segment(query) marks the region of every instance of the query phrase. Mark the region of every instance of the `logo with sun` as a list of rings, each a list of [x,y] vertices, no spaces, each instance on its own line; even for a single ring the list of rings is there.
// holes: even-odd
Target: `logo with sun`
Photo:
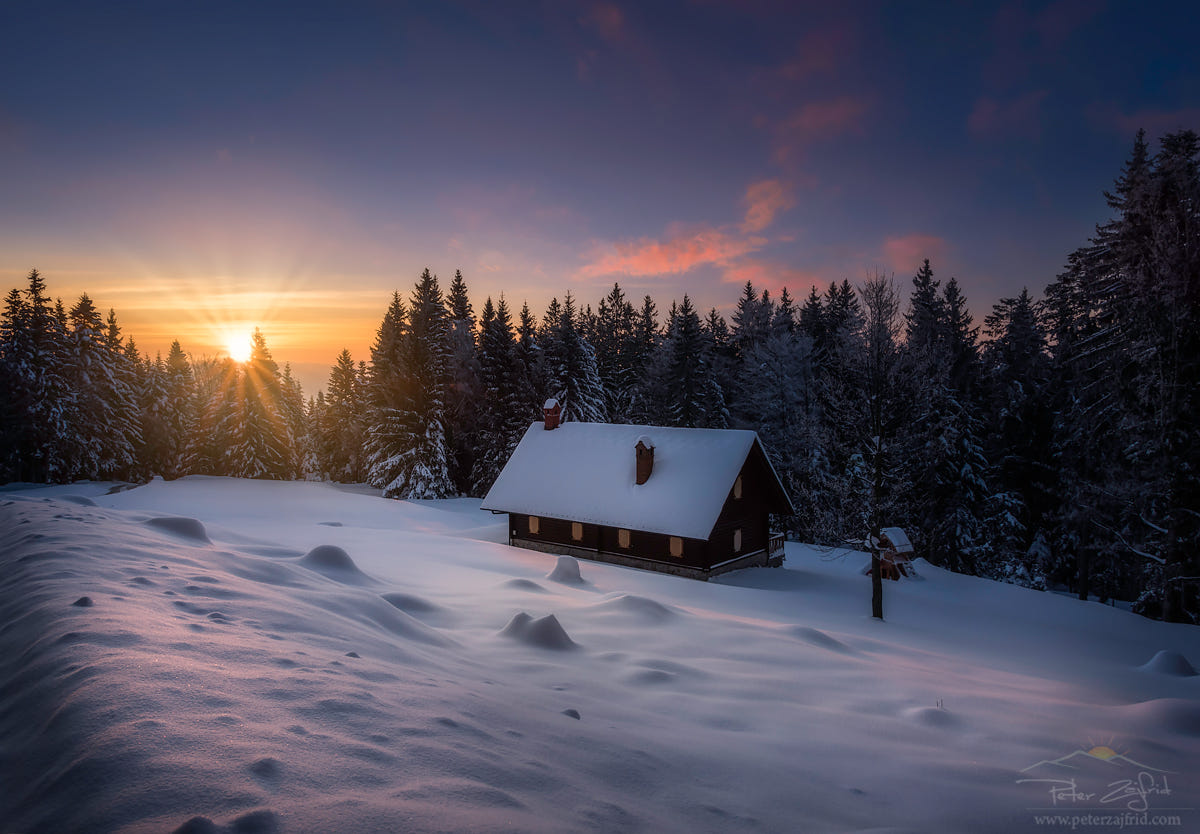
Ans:
[[[1089,742],[1087,749],[1082,747],[1056,759],[1040,761],[1021,770],[1020,773],[1024,774],[1039,768],[1063,768],[1076,771],[1090,762],[1103,762],[1115,768],[1132,767],[1142,771],[1151,771],[1159,773],[1170,773],[1170,772],[1144,764],[1113,748],[1111,739],[1102,745]]]

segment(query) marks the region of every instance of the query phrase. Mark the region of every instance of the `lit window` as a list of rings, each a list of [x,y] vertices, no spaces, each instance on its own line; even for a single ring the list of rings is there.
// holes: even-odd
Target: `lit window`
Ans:
[[[669,548],[670,546],[670,556],[677,558],[682,557],[683,553],[683,542],[682,538],[674,536],[670,538]]]
[[[630,547],[630,542],[631,538],[630,531],[626,529],[619,529],[618,534],[618,542],[620,547],[625,548]]]
[[[734,499],[741,499],[743,486],[742,483],[742,477],[738,476],[735,481],[733,488],[733,495]]]
[[[734,530],[733,537],[733,549],[735,553],[741,551],[742,547],[742,530],[739,528]]]
[[[529,534],[538,534],[540,525],[539,522],[539,518],[535,516],[530,516],[528,520]]]
[[[583,537],[583,525],[579,522],[572,522],[572,538],[576,541],[581,541]]]

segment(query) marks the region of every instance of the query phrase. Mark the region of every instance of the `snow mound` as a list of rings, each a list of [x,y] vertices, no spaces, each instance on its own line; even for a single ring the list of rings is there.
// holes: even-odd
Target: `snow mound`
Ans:
[[[219,826],[207,817],[198,816],[190,819],[174,830],[171,834],[273,834],[281,830],[280,817],[272,811],[263,809],[241,815],[227,825]]]
[[[453,612],[446,608],[417,595],[399,592],[391,592],[380,595],[382,599],[405,614],[430,625],[441,627],[456,625],[458,618]]]
[[[94,507],[98,506],[95,501],[88,497],[81,495],[71,494],[59,495],[57,500],[64,502],[87,507]]]
[[[366,584],[374,581],[363,573],[345,550],[335,545],[319,545],[311,550],[298,560],[298,564],[339,582],[354,584]]]
[[[678,614],[677,610],[667,606],[653,599],[632,594],[620,594],[610,597],[595,605],[597,609],[631,615],[645,622],[661,623],[676,618]]]
[[[626,679],[629,683],[642,686],[652,686],[670,683],[674,682],[677,678],[676,674],[660,669],[643,669],[630,674]]]
[[[419,596],[415,595],[397,592],[381,594],[383,599],[395,607],[411,615],[430,614],[442,612],[443,608]]]
[[[1184,656],[1176,652],[1167,650],[1160,650],[1147,662],[1138,668],[1148,671],[1168,676],[1181,677],[1191,677],[1199,674]]]
[[[790,629],[790,633],[799,639],[816,647],[840,653],[852,654],[856,651],[849,646],[824,632],[815,628],[797,625]]]
[[[247,771],[260,780],[270,783],[275,782],[281,777],[283,770],[283,765],[279,760],[273,757],[263,757],[253,762],[247,767]]]
[[[538,583],[528,579],[518,579],[507,580],[504,584],[505,587],[520,590],[541,593],[547,593],[546,589]]]
[[[555,650],[570,650],[578,648],[578,644],[572,640],[553,614],[537,619],[525,612],[520,612],[514,616],[500,633],[504,636],[512,638],[534,647]]]
[[[564,584],[578,585],[587,583],[581,576],[578,560],[570,556],[560,555],[553,570],[547,575],[547,579]]]
[[[212,544],[203,525],[198,519],[187,517],[158,517],[145,520],[145,525],[183,539],[204,544]]]

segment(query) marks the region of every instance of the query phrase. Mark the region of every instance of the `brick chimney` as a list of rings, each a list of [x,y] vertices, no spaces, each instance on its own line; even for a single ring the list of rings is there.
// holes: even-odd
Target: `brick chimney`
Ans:
[[[552,397],[545,402],[543,410],[544,424],[545,430],[553,430],[559,426],[561,417],[561,406],[556,398]]]
[[[652,442],[646,435],[639,437],[635,447],[636,471],[636,484],[641,485],[647,482],[652,473],[654,458],[654,446]]]

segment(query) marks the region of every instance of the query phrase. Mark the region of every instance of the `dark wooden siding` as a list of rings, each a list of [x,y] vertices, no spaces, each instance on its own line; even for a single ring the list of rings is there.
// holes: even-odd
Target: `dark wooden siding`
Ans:
[[[521,538],[544,543],[554,543],[667,562],[678,563],[700,568],[708,567],[708,546],[704,540],[683,538],[683,556],[674,558],[670,553],[670,536],[642,531],[630,530],[630,545],[627,549],[620,546],[618,528],[583,523],[583,541],[572,539],[572,521],[539,517],[539,531],[535,535],[529,532],[527,515],[509,514],[510,535],[515,538]]]
[[[742,480],[742,498],[735,498],[732,485],[707,544],[706,555],[709,566],[766,548],[769,537],[768,509],[771,496],[769,487],[771,474],[760,455],[751,454],[739,474]],[[734,532],[737,528],[742,530],[741,550],[734,551]]]

